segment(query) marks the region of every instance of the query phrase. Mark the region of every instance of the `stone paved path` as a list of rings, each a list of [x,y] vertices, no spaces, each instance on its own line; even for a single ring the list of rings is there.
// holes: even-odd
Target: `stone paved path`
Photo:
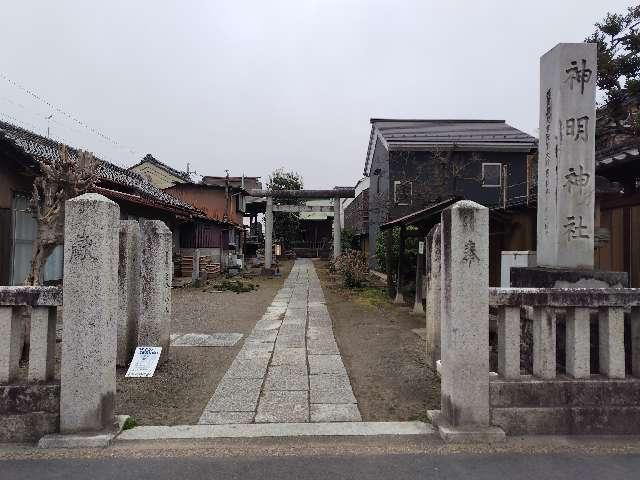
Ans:
[[[314,422],[361,421],[360,412],[334,337],[331,319],[328,312],[319,280],[311,259],[298,259],[295,263],[282,288],[246,340],[243,347],[222,379],[199,420],[199,424]]]

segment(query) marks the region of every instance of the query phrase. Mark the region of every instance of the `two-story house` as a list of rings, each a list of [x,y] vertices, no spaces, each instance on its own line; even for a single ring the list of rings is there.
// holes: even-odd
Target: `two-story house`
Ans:
[[[382,224],[414,213],[445,200],[456,197],[472,200],[492,208],[511,208],[526,204],[535,181],[535,155],[537,139],[509,125],[504,120],[410,120],[373,118],[371,122],[371,130],[363,174],[369,178],[369,200],[368,231],[370,249],[369,256],[371,266],[375,266],[375,244]],[[535,242],[535,223],[526,227],[531,242]],[[535,222],[534,215],[530,215],[525,222]]]

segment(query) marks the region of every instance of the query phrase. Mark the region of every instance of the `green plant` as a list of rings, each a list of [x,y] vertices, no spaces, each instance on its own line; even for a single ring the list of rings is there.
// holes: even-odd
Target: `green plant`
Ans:
[[[345,251],[358,248],[356,241],[357,236],[354,231],[348,228],[344,228],[341,232],[341,251]]]
[[[375,252],[378,270],[384,273],[393,275],[397,272],[398,262],[398,256],[400,245],[400,228],[393,228],[390,257],[391,261],[391,272],[387,272],[387,255],[384,237],[386,232],[380,231],[377,236]],[[408,235],[418,230],[414,227],[407,227],[405,237],[405,250],[403,266],[403,271],[410,275],[412,271],[415,275],[415,266],[419,239],[415,236]]]
[[[341,275],[343,286],[350,289],[361,287],[367,279],[369,271],[367,264],[366,256],[360,252],[353,250],[348,250],[335,259],[335,270]]]
[[[218,291],[232,291],[238,294],[253,291],[259,286],[251,283],[244,283],[238,280],[230,280],[226,279],[221,282],[213,284],[211,289]]]
[[[135,428],[138,424],[137,420],[133,417],[129,416],[125,421],[122,428],[124,430],[122,431],[127,430]]]
[[[640,103],[640,6],[632,6],[623,14],[607,13],[602,22],[595,23],[596,31],[584,41],[597,44],[597,83],[602,95],[602,100],[599,113],[604,114],[608,117],[608,122],[598,122],[598,136],[602,137],[606,134],[621,135],[637,135],[640,131],[640,116],[637,107]]]

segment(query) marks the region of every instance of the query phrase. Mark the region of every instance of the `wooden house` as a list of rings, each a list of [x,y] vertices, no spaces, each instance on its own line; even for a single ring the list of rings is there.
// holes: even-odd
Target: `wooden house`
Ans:
[[[62,144],[11,124],[0,122],[0,284],[22,284],[30,265],[36,226],[35,221],[28,208],[29,200],[32,193],[34,179],[39,173],[41,160],[56,158]],[[174,246],[179,242],[177,234],[181,225],[191,223],[196,219],[204,217],[204,213],[193,206],[160,190],[138,173],[124,169],[98,158],[96,166],[98,178],[94,191],[104,195],[119,204],[121,219],[155,219],[164,221],[174,234]],[[62,248],[58,247],[50,257],[45,268],[45,281],[59,280],[62,276]],[[79,152],[74,148],[68,147],[68,154],[76,158]]]

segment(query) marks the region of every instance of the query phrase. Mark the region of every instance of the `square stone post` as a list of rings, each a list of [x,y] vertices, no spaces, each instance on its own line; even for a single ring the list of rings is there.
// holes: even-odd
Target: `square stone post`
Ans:
[[[423,273],[425,264],[425,260],[424,260],[426,248],[426,239],[423,239],[423,253],[418,252],[416,258],[417,260],[416,267],[415,290],[414,305],[412,313],[419,315],[425,315],[425,311],[423,305],[423,285],[424,277]]]
[[[633,307],[631,310],[631,360],[632,374],[636,377],[640,377],[640,307]]]
[[[169,346],[170,334],[171,299],[171,255],[172,251],[171,230],[160,220],[145,220],[141,222],[142,244],[142,259],[141,264],[142,278],[140,316],[138,327],[138,346],[158,346],[163,348],[163,357],[165,358]]]
[[[427,360],[433,368],[436,368],[436,361],[440,360],[441,318],[441,235],[440,224],[438,224],[431,229],[426,239],[426,279],[427,283],[426,304],[426,342]]]
[[[600,373],[610,378],[625,378],[624,326],[624,309],[616,307],[604,307],[599,309],[599,355]]]
[[[64,272],[63,300],[64,310],[61,373],[60,428],[62,433],[86,432],[113,429],[116,385],[117,303],[117,279],[119,236],[119,206],[100,194],[88,193],[67,201],[65,215]]]
[[[118,319],[117,366],[127,366],[137,344],[138,324],[140,313],[141,269],[141,235],[139,223],[134,220],[124,220],[120,222],[119,241],[118,288]]]
[[[543,379],[553,379],[556,375],[556,312],[554,308],[548,307],[533,307],[534,315],[532,328],[533,346],[533,375]]]
[[[498,372],[504,379],[518,379],[520,376],[520,334],[521,330],[520,319],[520,307],[500,307],[498,315]]]
[[[594,260],[595,155],[595,98],[597,75],[596,44],[586,43],[559,44],[542,56],[540,64],[540,132],[538,174],[538,197],[537,260],[539,266],[585,269],[592,269]]]
[[[55,343],[56,335],[57,307],[33,307],[31,317],[29,355],[28,378],[29,382],[47,381],[52,379],[54,371]]]
[[[436,421],[440,435],[446,441],[459,442],[482,441],[498,441],[504,439],[504,432],[500,429],[490,427],[489,397],[489,306],[488,302],[489,274],[489,212],[487,208],[472,201],[459,201],[442,213],[442,247],[441,350],[442,356],[441,411]]]
[[[567,309],[566,322],[566,370],[567,374],[575,378],[589,378],[590,374],[590,310],[585,308],[580,308],[572,307]]]
[[[272,268],[272,260],[273,238],[273,198],[270,196],[268,196],[266,202],[265,225],[265,242],[264,263],[264,267],[266,271]]]
[[[23,327],[20,315],[10,306],[0,306],[0,383],[11,383],[17,376],[23,340]]]
[[[334,208],[333,231],[333,255],[334,259],[341,255],[341,225],[340,202],[340,198],[336,197],[334,200]]]

